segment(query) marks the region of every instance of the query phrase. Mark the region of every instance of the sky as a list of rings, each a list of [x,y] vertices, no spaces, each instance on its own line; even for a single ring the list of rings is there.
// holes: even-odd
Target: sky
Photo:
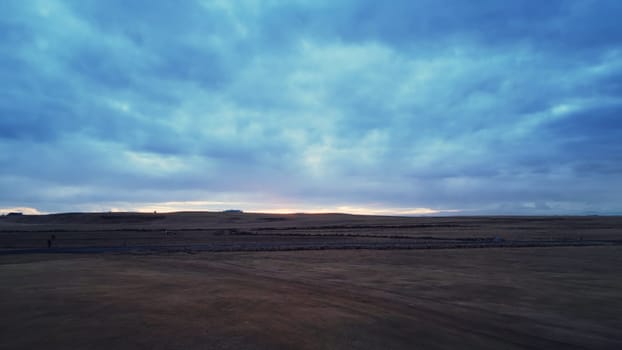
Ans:
[[[153,211],[237,209],[270,212],[339,212],[402,215],[457,215],[510,214],[515,215],[622,214],[622,0],[508,0],[304,1],[244,0],[228,1],[80,0],[70,1],[2,0],[0,8],[0,212],[48,213],[74,211]]]

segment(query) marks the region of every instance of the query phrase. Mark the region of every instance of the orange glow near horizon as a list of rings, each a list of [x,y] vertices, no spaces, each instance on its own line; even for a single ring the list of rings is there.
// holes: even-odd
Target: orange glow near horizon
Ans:
[[[144,204],[120,203],[109,206],[102,205],[92,206],[76,210],[82,212],[119,212],[166,213],[186,211],[199,211],[219,212],[232,209],[250,213],[283,214],[293,214],[297,213],[314,214],[341,213],[345,214],[364,215],[406,216],[417,215],[434,215],[463,212],[460,210],[443,210],[427,208],[401,208],[397,207],[385,208],[358,206],[310,207],[290,205],[264,207],[256,203],[247,202],[205,201],[173,201],[169,202],[152,203]],[[36,208],[24,207],[13,207],[11,208],[0,208],[0,214],[6,214],[10,212],[21,212],[25,214],[36,215],[50,213]]]
[[[210,205],[204,205],[208,202],[166,202],[168,203],[155,204],[133,208],[116,208],[112,211],[165,212],[188,211],[221,211],[229,209],[237,209],[251,213],[286,214],[304,213],[311,214],[339,213],[361,215],[394,215],[398,216],[417,215],[430,215],[461,212],[461,210],[442,210],[427,208],[389,208],[342,206],[326,207],[310,207],[278,206],[263,208],[259,205],[251,203],[233,202],[209,202]]]

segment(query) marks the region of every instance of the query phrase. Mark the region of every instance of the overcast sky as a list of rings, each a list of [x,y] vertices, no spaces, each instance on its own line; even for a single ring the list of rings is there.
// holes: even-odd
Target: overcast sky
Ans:
[[[507,1],[487,0],[328,1],[216,1],[92,0],[58,1],[2,0],[0,10],[0,211],[17,210],[36,212],[134,210],[214,210],[237,208],[249,211],[335,211],[398,214],[622,214],[622,0]]]

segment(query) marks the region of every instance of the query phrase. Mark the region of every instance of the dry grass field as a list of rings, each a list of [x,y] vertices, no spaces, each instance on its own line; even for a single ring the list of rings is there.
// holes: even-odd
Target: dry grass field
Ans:
[[[0,349],[618,349],[622,348],[622,247],[617,243],[622,237],[622,219],[614,217],[540,218],[501,217],[429,218],[402,218],[337,215],[293,215],[184,213],[176,214],[81,214],[0,218]],[[445,242],[431,248],[452,248],[457,239],[484,239],[497,236],[509,241],[580,241],[599,240],[607,244],[548,247],[487,246],[469,249],[347,249],[347,244],[357,240]],[[261,247],[306,239],[320,245],[333,239],[345,244],[346,248],[281,251],[239,251],[223,252],[148,248],[156,246],[200,246],[213,242],[255,244]],[[83,254],[64,254],[61,247],[121,246],[146,248]],[[43,246],[50,235],[55,235],[53,248]]]

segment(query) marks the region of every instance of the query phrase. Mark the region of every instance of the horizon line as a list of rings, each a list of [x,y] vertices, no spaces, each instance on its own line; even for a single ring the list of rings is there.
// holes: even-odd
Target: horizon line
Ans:
[[[10,216],[16,213],[21,216],[41,216],[56,215],[79,214],[138,214],[153,215],[194,213],[199,214],[203,213],[208,214],[243,214],[266,215],[339,215],[362,216],[410,217],[585,217],[604,216],[609,217],[622,216],[622,214],[608,214],[586,213],[582,214],[572,213],[543,214],[527,213],[492,213],[470,214],[453,212],[444,214],[440,213],[402,214],[397,213],[393,214],[388,213],[384,214],[370,213],[359,213],[332,211],[310,211],[288,212],[266,211],[249,211],[233,209],[227,209],[223,210],[185,210],[163,211],[123,210],[125,211],[70,211],[48,212],[26,213],[18,211],[6,212],[0,212],[0,216]]]

